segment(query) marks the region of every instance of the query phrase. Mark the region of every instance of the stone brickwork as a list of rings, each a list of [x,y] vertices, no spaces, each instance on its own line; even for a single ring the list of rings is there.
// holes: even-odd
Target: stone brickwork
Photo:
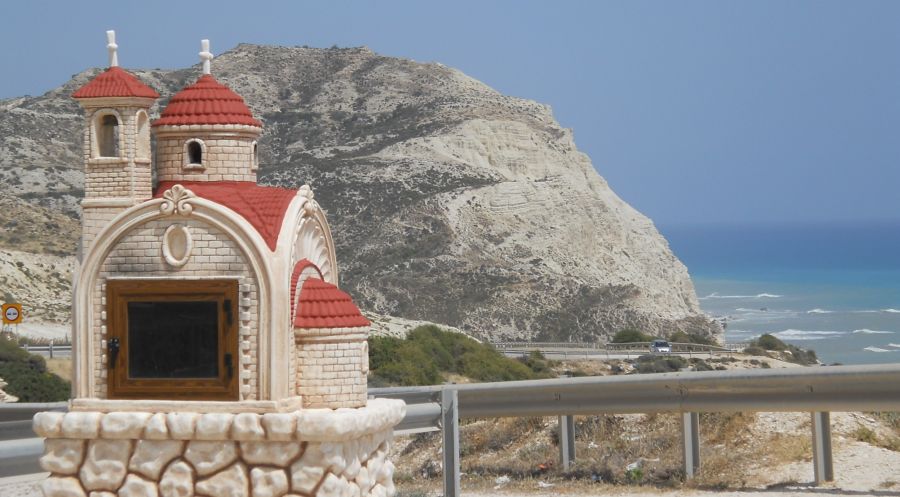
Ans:
[[[83,150],[85,166],[85,197],[89,199],[96,198],[129,198],[142,201],[151,198],[152,193],[151,170],[151,160],[144,150],[149,148],[150,132],[141,132],[138,128],[138,114],[146,115],[147,107],[126,106],[113,108],[92,108],[86,117]],[[119,123],[118,129],[119,139],[119,157],[101,157],[98,148],[97,127],[101,118],[106,115],[115,115]]]
[[[198,495],[214,497],[359,496],[387,497],[394,494],[393,476],[394,465],[387,459],[393,428],[406,414],[402,400],[374,399],[364,408],[339,411],[308,409],[287,413],[243,414],[180,412],[166,413],[136,412],[45,412],[34,416],[34,430],[39,436],[46,437],[45,452],[40,461],[42,468],[52,474],[42,484],[45,497],[80,497],[107,495],[126,497],[187,497]]]
[[[107,226],[114,217],[125,209],[125,207],[91,207],[83,205],[82,220],[82,250],[86,252],[99,232],[106,226]]]
[[[301,396],[304,407],[323,408],[359,407],[365,405],[367,396],[368,350],[367,338],[368,328],[335,328],[333,329],[311,329],[295,330],[296,350],[296,375],[297,394]]]
[[[233,240],[217,228],[197,219],[187,218],[166,218],[148,222],[136,227],[120,240],[103,263],[93,297],[95,321],[93,325],[95,354],[100,360],[96,362],[94,374],[95,390],[99,398],[107,398],[106,317],[106,281],[110,278],[143,278],[164,277],[168,279],[231,278],[239,280],[239,318],[240,400],[259,400],[258,373],[258,324],[259,308],[257,279],[250,269],[250,265]],[[162,252],[163,236],[167,227],[177,223],[186,227],[192,236],[192,250],[186,263],[178,268],[166,263]]]
[[[257,180],[253,149],[259,132],[258,128],[248,127],[240,127],[243,132],[228,133],[227,131],[210,131],[209,127],[191,127],[174,133],[163,127],[157,131],[158,135],[156,151],[158,177],[160,181],[242,181],[255,183]],[[204,151],[201,168],[187,163],[185,143],[194,139],[202,141]]]
[[[149,127],[146,132],[139,131],[138,114],[146,116],[146,108],[137,106],[91,108],[85,119],[83,153],[85,167],[82,246],[85,251],[96,235],[115,215],[129,207],[152,198],[152,183],[151,160],[148,153],[143,152],[150,147]],[[115,115],[119,121],[119,157],[99,157],[96,126],[103,115]],[[97,202],[115,200],[116,205],[97,205]]]

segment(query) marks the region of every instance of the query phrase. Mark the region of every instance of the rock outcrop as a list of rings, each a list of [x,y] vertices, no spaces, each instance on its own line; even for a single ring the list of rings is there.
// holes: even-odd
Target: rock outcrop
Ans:
[[[341,284],[365,310],[412,320],[426,320],[455,326],[473,335],[489,339],[594,340],[629,326],[660,335],[679,330],[715,334],[720,328],[701,313],[688,273],[649,220],[618,198],[575,145],[571,131],[560,127],[546,105],[504,95],[452,68],[378,55],[364,48],[320,49],[241,45],[213,61],[214,74],[241,94],[266,127],[260,146],[262,184],[298,187],[308,182],[330,212],[341,266]],[[22,213],[0,238],[0,246],[19,251],[70,254],[75,248],[77,199],[81,197],[80,112],[68,95],[94,74],[95,70],[76,75],[70,82],[42,96],[0,101],[0,180],[11,186],[0,195],[0,202],[19,208]],[[196,68],[134,72],[166,97],[197,76]],[[45,292],[68,304],[68,297],[55,287]]]
[[[18,398],[14,396],[10,395],[3,391],[3,387],[7,387],[7,383],[0,377],[0,403],[6,403],[17,402]]]

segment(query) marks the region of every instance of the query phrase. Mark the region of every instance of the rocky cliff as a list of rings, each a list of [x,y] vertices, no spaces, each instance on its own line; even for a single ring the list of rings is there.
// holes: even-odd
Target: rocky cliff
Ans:
[[[570,130],[559,127],[547,105],[503,95],[453,68],[378,55],[365,48],[321,49],[241,45],[213,61],[214,74],[242,95],[266,127],[261,144],[260,183],[296,187],[309,182],[328,213],[337,245],[343,286],[364,309],[386,315],[449,324],[481,337],[544,340],[589,340],[629,327],[665,334],[679,329],[715,334],[719,328],[701,314],[689,275],[649,220],[618,198],[575,145]],[[75,249],[77,205],[81,195],[80,110],[69,94],[96,73],[96,69],[74,76],[70,82],[44,95],[0,101],[0,181],[9,186],[0,193],[0,201],[18,214],[6,220],[0,246],[15,251],[71,254]],[[198,76],[197,67],[178,70],[134,71],[166,98]],[[45,293],[67,304],[68,300],[51,281]]]

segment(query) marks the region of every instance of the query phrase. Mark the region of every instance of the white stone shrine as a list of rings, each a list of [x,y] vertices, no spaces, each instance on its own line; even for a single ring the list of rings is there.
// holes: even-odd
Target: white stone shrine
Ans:
[[[34,419],[35,432],[46,439],[42,467],[52,474],[42,483],[45,497],[163,496],[173,497],[392,496],[393,465],[387,457],[393,427],[402,420],[406,408],[400,400],[367,399],[368,321],[338,285],[338,268],[330,228],[309,187],[293,190],[256,185],[258,141],[262,128],[241,97],[210,75],[212,54],[205,39],[200,54],[203,70],[198,80],[173,96],[157,120],[150,122],[149,109],[160,95],[119,66],[114,32],[108,32],[109,68],[72,94],[85,110],[84,140],[85,186],[81,248],[76,270],[73,310],[73,396],[68,413],[40,412]],[[155,151],[151,151],[151,131],[156,137]]]

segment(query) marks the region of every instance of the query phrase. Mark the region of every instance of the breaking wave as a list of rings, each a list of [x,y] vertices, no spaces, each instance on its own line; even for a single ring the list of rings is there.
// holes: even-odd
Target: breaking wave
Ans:
[[[861,329],[856,329],[858,330],[853,330],[853,332],[851,333],[858,334],[893,334],[896,332],[890,331],[879,330]]]
[[[789,329],[778,332],[770,333],[778,338],[798,341],[807,340],[818,340],[835,338],[848,332],[840,331],[803,330],[792,329]]]
[[[890,347],[896,348],[900,349],[900,344],[892,343],[890,343],[886,344]]]
[[[900,310],[891,308],[887,308],[889,309],[883,309],[882,312],[891,313],[900,313]]]
[[[814,308],[816,309],[809,310],[808,309],[807,314],[830,314],[834,312],[834,311],[822,309],[820,308]]]
[[[771,294],[767,293],[762,293],[755,295],[719,295],[716,291],[704,297],[699,297],[698,300],[717,299],[751,299],[774,298],[780,298],[784,295]]]
[[[879,352],[877,353],[886,352],[892,352],[889,350],[872,346],[868,346],[870,347],[866,347],[862,350],[864,350],[872,352]]]

